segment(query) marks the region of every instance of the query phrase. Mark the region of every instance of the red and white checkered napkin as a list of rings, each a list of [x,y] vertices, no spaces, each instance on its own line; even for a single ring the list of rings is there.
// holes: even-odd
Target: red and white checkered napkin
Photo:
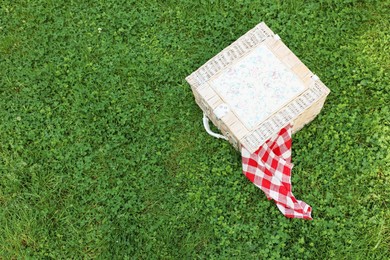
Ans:
[[[311,208],[309,205],[302,201],[297,200],[292,193],[291,188],[291,172],[293,165],[291,162],[291,142],[292,144],[291,133],[292,127],[290,124],[280,130],[278,134],[271,138],[254,153],[252,155],[242,146],[242,156],[243,172],[246,177],[258,187],[265,192],[268,199],[273,199],[281,212],[288,218],[298,218],[311,219]]]

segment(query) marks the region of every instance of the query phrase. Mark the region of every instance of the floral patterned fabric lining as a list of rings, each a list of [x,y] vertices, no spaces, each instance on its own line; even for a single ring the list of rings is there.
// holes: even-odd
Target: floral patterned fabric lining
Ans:
[[[216,77],[210,84],[230,107],[237,116],[248,129],[252,129],[268,117],[277,111],[284,105],[300,93],[304,91],[305,87],[298,77],[285,65],[265,46],[260,46],[252,51],[249,55],[246,56]]]

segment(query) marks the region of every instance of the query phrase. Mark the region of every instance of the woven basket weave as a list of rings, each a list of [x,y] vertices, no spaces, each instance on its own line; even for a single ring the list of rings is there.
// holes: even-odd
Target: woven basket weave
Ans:
[[[212,122],[238,151],[243,145],[249,152],[254,152],[268,139],[289,123],[293,123],[293,133],[297,132],[306,124],[313,120],[322,108],[326,98],[330,91],[292,52],[264,23],[260,23],[218,54],[212,58],[186,78],[192,89],[196,102]]]

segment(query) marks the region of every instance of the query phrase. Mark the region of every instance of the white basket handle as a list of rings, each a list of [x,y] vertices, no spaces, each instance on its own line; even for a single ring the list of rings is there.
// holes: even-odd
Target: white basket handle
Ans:
[[[228,140],[228,138],[220,134],[215,133],[210,129],[209,120],[207,117],[207,116],[204,112],[203,117],[203,124],[205,129],[208,134],[214,137],[226,140]]]

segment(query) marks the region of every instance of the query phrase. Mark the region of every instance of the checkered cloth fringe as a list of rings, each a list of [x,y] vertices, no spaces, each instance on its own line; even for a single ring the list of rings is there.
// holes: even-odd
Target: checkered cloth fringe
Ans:
[[[290,124],[285,127],[276,135],[270,139],[255,152],[256,153],[251,154],[242,146],[242,156],[243,172],[246,177],[264,192],[269,200],[273,199],[281,212],[288,218],[296,218],[311,219],[311,208],[309,205],[302,201],[297,200],[292,193],[291,180],[291,172],[293,165],[291,162],[291,142],[292,144],[291,133],[292,127]]]

